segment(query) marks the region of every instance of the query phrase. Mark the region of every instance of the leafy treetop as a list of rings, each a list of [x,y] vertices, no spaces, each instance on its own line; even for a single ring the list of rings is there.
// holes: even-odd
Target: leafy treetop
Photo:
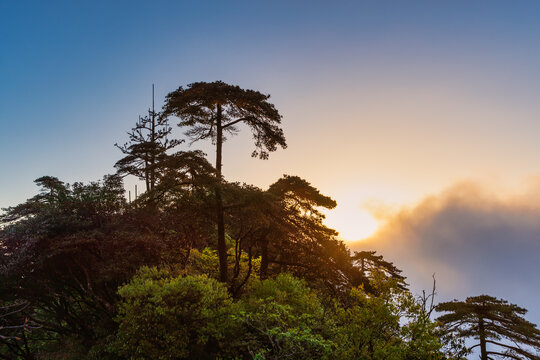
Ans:
[[[209,82],[198,82],[190,84],[185,88],[181,87],[167,95],[163,113],[163,116],[175,115],[181,119],[179,125],[189,127],[186,134],[194,141],[211,138],[214,142],[218,141],[218,131],[222,130],[227,133],[232,134],[238,132],[237,124],[244,123],[251,128],[255,142],[255,149],[251,155],[263,159],[268,158],[268,153],[276,150],[278,145],[286,149],[285,137],[282,130],[279,126],[281,122],[281,116],[273,104],[268,102],[269,96],[256,91],[243,89],[238,86],[230,85],[221,81]],[[227,140],[223,136],[223,141]]]

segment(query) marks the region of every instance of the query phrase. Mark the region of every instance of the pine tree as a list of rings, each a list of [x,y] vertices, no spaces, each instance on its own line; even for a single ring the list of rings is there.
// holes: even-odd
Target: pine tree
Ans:
[[[268,102],[269,96],[253,90],[247,90],[219,81],[210,83],[199,82],[188,85],[185,89],[181,87],[167,95],[163,113],[164,118],[170,115],[178,116],[181,122],[177,125],[189,128],[186,134],[193,142],[205,139],[211,139],[216,146],[216,176],[218,183],[222,181],[222,147],[226,139],[226,134],[235,134],[238,130],[237,126],[245,123],[252,131],[256,146],[251,156],[266,159],[269,153],[276,150],[278,145],[285,148],[286,144],[282,129],[279,126],[281,122],[281,116],[273,104]],[[225,227],[223,201],[220,186],[216,186],[215,190],[216,200],[217,244],[220,266],[220,278],[222,282],[227,282],[227,252],[225,238]]]
[[[393,263],[385,260],[382,255],[377,255],[375,251],[358,251],[360,252],[355,252],[351,259],[358,269],[363,278],[361,280],[368,291],[370,288],[369,279],[372,279],[375,273],[382,273],[385,277],[396,281],[400,288],[405,289],[406,286],[405,277],[401,275],[402,271],[396,267]]]
[[[149,192],[153,190],[159,177],[159,170],[160,166],[167,158],[167,152],[178,145],[183,141],[175,139],[167,139],[173,129],[169,125],[167,119],[154,111],[154,100],[152,100],[152,109],[148,111],[148,115],[144,117],[139,118],[134,128],[128,133],[129,141],[123,145],[114,144],[126,155],[115,164],[119,174],[124,175],[133,175],[145,181],[146,191]]]
[[[504,300],[485,295],[469,297],[464,301],[457,300],[441,303],[436,306],[436,311],[447,313],[437,319],[442,325],[442,330],[449,336],[456,336],[460,338],[475,338],[478,342],[469,349],[480,347],[482,360],[493,359],[493,356],[515,359],[525,359],[539,360],[538,352],[540,348],[540,333],[535,324],[529,322],[522,317],[528,311]]]

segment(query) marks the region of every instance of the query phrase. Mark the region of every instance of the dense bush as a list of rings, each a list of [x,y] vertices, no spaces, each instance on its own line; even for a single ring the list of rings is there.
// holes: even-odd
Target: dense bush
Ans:
[[[441,350],[441,344],[435,330],[435,323],[430,320],[419,299],[415,299],[409,291],[401,289],[395,281],[387,281],[379,277],[374,280],[372,284],[378,293],[377,297],[370,295],[361,288],[355,288],[350,291],[348,302],[348,306],[344,307],[337,304],[334,308],[334,340],[341,345],[336,349],[336,356],[341,359],[370,359],[379,360],[418,359],[433,360],[446,358]]]
[[[440,351],[441,346],[434,332],[434,324],[425,317],[417,301],[407,292],[388,282],[377,285],[381,292],[379,296],[370,296],[360,288],[351,289],[349,296],[349,304],[346,308],[335,303],[324,306],[320,296],[306,286],[305,282],[288,274],[280,274],[275,279],[260,280],[254,279],[242,298],[234,301],[223,284],[203,275],[190,275],[173,271],[145,267],[126,285],[120,288],[119,293],[122,298],[117,318],[119,329],[110,347],[110,351],[125,359],[203,359],[226,358],[267,359],[441,359],[445,358]]]
[[[111,346],[111,350],[121,356],[132,359],[165,359],[214,358],[224,346],[222,342],[231,338],[234,329],[233,314],[233,304],[224,285],[204,275],[171,277],[167,272],[160,271],[155,268],[142,268],[129,284],[123,286],[118,290],[122,300],[119,305],[119,312],[117,319],[119,326],[116,338]]]
[[[324,309],[316,295],[306,286],[304,282],[287,274],[281,274],[274,279],[254,282],[240,302],[242,310],[237,317],[243,324],[245,333],[243,346],[249,350],[249,355],[254,358],[277,359],[287,358],[302,359],[323,359],[331,356],[334,345],[330,339],[324,337]]]

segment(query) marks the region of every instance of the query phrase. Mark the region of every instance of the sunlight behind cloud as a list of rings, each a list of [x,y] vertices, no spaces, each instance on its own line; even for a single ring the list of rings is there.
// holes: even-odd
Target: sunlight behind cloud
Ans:
[[[343,202],[338,202],[338,206],[334,209],[326,212],[325,224],[339,232],[339,238],[346,241],[356,241],[364,239],[374,234],[379,227],[379,223],[369,212],[353,202],[349,203]]]

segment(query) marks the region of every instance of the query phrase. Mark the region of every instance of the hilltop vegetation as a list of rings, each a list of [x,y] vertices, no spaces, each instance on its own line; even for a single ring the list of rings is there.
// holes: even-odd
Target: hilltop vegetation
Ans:
[[[191,84],[168,95],[163,112],[149,111],[129,133],[129,142],[119,147],[125,156],[116,163],[118,173],[89,184],[67,184],[49,175],[36,180],[40,193],[23,203],[5,210],[0,219],[0,306],[0,359],[419,359],[460,359],[468,354],[463,341],[468,332],[455,332],[451,324],[432,320],[434,293],[417,298],[407,288],[406,278],[396,266],[372,251],[351,253],[335,231],[324,225],[321,209],[336,207],[336,202],[299,176],[285,175],[266,189],[225,180],[221,174],[223,142],[243,124],[253,132],[255,147],[253,155],[264,159],[279,146],[286,147],[280,116],[266,95],[220,82]],[[184,140],[171,138],[170,118],[176,116],[192,141],[211,139],[216,147],[215,167],[201,151],[178,150]],[[530,323],[524,343],[520,328],[513,328],[519,356],[537,360],[533,352],[540,344],[539,331]],[[132,202],[127,201],[121,176],[134,175],[145,182],[146,192]]]

